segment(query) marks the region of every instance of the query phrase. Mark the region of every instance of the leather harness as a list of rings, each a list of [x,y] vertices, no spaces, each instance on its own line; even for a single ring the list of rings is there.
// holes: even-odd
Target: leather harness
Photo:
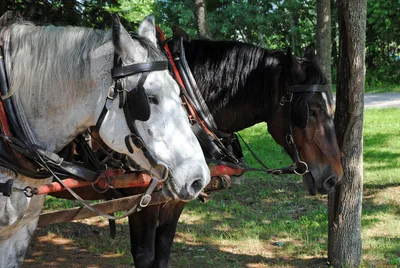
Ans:
[[[4,57],[7,52],[4,48],[5,46],[4,33],[8,28],[4,27],[0,29],[1,36],[0,53],[0,93],[2,98],[0,102],[0,165],[14,172],[16,176],[20,173],[31,178],[47,178],[53,175],[62,184],[62,180],[59,180],[58,176],[63,178],[70,177],[80,180],[94,182],[98,177],[101,172],[99,165],[95,165],[97,170],[90,169],[65,160],[55,153],[49,151],[31,142],[28,135],[21,126],[21,121],[14,107],[13,96],[9,93],[8,80],[4,61]],[[129,105],[135,102],[136,97],[142,96],[142,100],[147,101],[147,97],[143,86],[150,71],[168,70],[168,62],[164,61],[146,62],[123,66],[121,61],[115,61],[114,67],[111,72],[114,81],[114,85],[110,87],[104,107],[96,125],[99,130],[107,114],[113,100],[119,95],[120,102],[118,107],[123,109],[127,124],[131,132],[125,139],[126,146],[132,154],[133,150],[130,140],[140,150],[142,150],[144,155],[152,166],[162,165],[165,167],[162,180],[166,180],[168,176],[168,170],[166,165],[157,162],[145,145],[138,132],[135,123],[136,120],[147,121],[150,116],[150,109],[140,115],[132,114],[133,107]],[[131,90],[126,89],[125,77],[137,74],[142,73],[142,74],[136,87]],[[6,196],[10,196],[12,192],[12,178],[5,183],[0,183],[0,193]],[[160,180],[154,179],[140,203],[140,207],[146,206],[149,193],[151,193]],[[88,146],[85,139],[74,139],[87,149],[85,149],[91,159],[97,158]],[[28,187],[22,190],[29,198],[33,193],[27,191]]]

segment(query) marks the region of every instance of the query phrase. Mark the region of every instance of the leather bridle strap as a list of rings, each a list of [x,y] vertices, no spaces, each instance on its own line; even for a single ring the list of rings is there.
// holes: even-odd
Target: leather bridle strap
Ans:
[[[133,64],[132,65],[115,67],[111,72],[114,80],[125,77],[133,75],[139,73],[141,73],[153,71],[158,71],[167,70],[168,68],[168,62],[166,61],[155,61],[153,62],[149,62]]]
[[[303,93],[318,92],[322,93],[323,92],[328,92],[330,89],[330,85],[323,85],[313,84],[311,85],[291,85],[286,88],[286,92],[289,93]]]

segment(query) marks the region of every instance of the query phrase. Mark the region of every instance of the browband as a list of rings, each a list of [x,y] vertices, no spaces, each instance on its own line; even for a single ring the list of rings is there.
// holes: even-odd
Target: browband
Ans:
[[[330,85],[323,85],[314,84],[310,85],[291,85],[287,87],[286,92],[291,93],[310,92],[328,92],[330,89]]]
[[[111,71],[112,77],[113,79],[117,79],[139,73],[154,71],[168,70],[168,61],[154,61],[156,62],[151,62],[139,63],[126,66],[117,67],[112,69]]]

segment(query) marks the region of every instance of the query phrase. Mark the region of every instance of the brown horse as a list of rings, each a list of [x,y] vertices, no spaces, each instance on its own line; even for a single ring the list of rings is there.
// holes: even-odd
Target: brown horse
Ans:
[[[334,130],[332,92],[328,90],[320,90],[318,85],[326,85],[326,80],[315,62],[315,52],[311,47],[306,50],[305,59],[296,58],[289,52],[269,51],[252,45],[239,42],[226,41],[193,40],[184,42],[185,56],[202,95],[216,123],[218,130],[228,133],[239,131],[260,122],[267,122],[269,132],[276,142],[282,146],[294,161],[306,163],[306,172],[303,176],[303,183],[312,196],[318,193],[325,194],[331,191],[342,175],[341,157]],[[169,202],[164,205],[152,206],[130,216],[129,221],[131,240],[131,251],[136,267],[167,267],[171,248],[179,218],[185,205],[183,202]],[[127,195],[134,194],[136,189],[124,190]]]

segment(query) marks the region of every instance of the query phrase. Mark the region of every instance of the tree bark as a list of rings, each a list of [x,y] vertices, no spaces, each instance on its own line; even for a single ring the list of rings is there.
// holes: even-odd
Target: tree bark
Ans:
[[[61,1],[63,6],[64,19],[67,23],[68,24],[74,25],[78,25],[79,17],[76,10],[76,1],[74,0],[63,0]]]
[[[5,0],[0,0],[0,18],[6,11],[6,4]]]
[[[328,201],[329,219],[328,246],[328,259],[333,267],[358,267],[361,263],[362,254],[361,227],[361,218],[363,171],[363,131],[365,55],[366,19],[366,0],[338,0],[339,48],[339,60],[337,84],[337,100],[335,118],[335,124],[338,142],[343,154],[342,160],[344,175],[341,184],[336,187],[336,191],[329,195]]]
[[[197,27],[200,36],[203,37],[207,38],[212,39],[212,35],[208,24],[206,8],[206,0],[194,0],[194,14],[196,19]]]
[[[316,48],[318,57],[317,58],[318,64],[325,76],[328,81],[328,85],[332,83],[331,66],[331,15],[330,0],[317,0],[317,15]]]

